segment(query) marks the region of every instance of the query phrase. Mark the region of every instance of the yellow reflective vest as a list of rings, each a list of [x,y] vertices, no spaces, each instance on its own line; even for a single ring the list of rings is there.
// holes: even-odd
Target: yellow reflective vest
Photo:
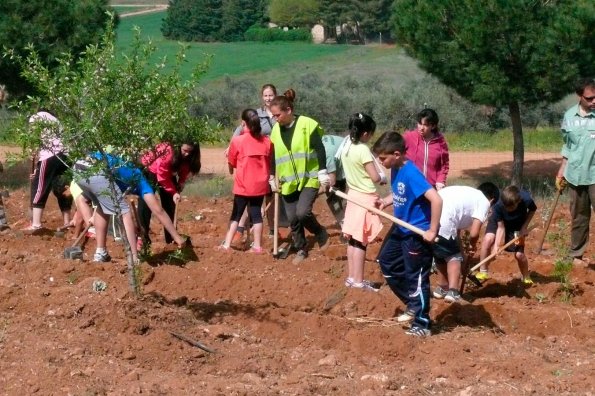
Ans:
[[[281,136],[280,126],[277,122],[273,127],[270,138],[274,146],[276,171],[276,174],[279,180],[282,195],[288,195],[296,191],[301,191],[304,187],[319,188],[318,174],[319,168],[317,155],[310,145],[310,137],[312,133],[319,133],[322,137],[323,131],[316,120],[303,116],[296,117],[296,123],[293,134],[290,148],[286,147]]]

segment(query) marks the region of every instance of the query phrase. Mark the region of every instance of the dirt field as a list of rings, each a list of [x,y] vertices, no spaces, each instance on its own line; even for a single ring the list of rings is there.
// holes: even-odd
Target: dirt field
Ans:
[[[164,245],[155,221],[151,264],[142,264],[143,299],[130,297],[121,246],[109,238],[108,247],[114,262],[98,265],[89,261],[95,241],[88,241],[82,262],[62,259],[63,250],[72,242],[72,234],[60,239],[52,234],[29,237],[15,230],[24,226],[29,197],[23,189],[11,192],[5,201],[12,229],[0,235],[0,395],[50,395],[328,395],[592,395],[595,391],[593,376],[595,361],[595,266],[571,271],[574,296],[571,303],[561,302],[560,282],[551,275],[555,258],[548,243],[545,255],[532,253],[542,228],[542,216],[538,213],[526,248],[535,285],[527,289],[521,286],[517,267],[511,255],[500,255],[491,267],[493,277],[479,289],[469,288],[462,303],[451,305],[433,298],[431,308],[434,335],[426,339],[409,338],[392,318],[404,309],[386,285],[377,294],[344,288],[346,249],[321,198],[314,207],[322,223],[330,229],[332,244],[324,253],[314,247],[309,258],[297,267],[290,260],[274,260],[270,255],[256,256],[238,250],[226,255],[213,249],[223,238],[231,208],[231,199],[184,198],[180,210],[179,229],[193,238],[195,258],[182,264],[172,257],[173,247]],[[568,206],[561,204],[555,214],[550,233],[557,239],[567,238]],[[365,278],[381,283],[382,276],[374,260],[379,247],[376,243],[369,250]],[[55,199],[50,197],[45,226],[53,229],[60,225]],[[217,172],[219,153],[205,154],[205,173]],[[207,352],[173,336],[173,332],[203,344],[216,352]],[[94,280],[103,280],[108,288],[100,293],[92,290]],[[589,256],[595,255],[591,244]]]

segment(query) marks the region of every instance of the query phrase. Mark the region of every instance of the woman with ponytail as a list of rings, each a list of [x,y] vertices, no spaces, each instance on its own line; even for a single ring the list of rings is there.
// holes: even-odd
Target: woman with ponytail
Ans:
[[[277,96],[271,103],[271,111],[277,122],[273,127],[271,134],[271,140],[274,146],[274,164],[269,182],[273,191],[279,190],[291,228],[294,249],[298,251],[292,263],[297,264],[307,257],[307,242],[305,236],[305,229],[314,234],[321,250],[328,247],[328,234],[325,228],[321,226],[312,212],[312,208],[321,186],[327,189],[330,185],[330,179],[326,166],[326,154],[322,139],[324,133],[318,122],[308,117],[300,115],[294,113],[294,105],[295,93],[294,89],[288,89],[283,96]],[[280,185],[276,186],[275,173]]]
[[[249,252],[258,254],[265,253],[261,246],[263,223],[261,208],[264,198],[269,191],[270,158],[273,150],[269,137],[261,135],[261,125],[259,115],[255,109],[246,109],[241,113],[242,131],[239,136],[234,137],[231,141],[227,158],[230,174],[234,174],[235,169],[233,192],[235,197],[228,231],[224,242],[216,249],[229,252],[233,237],[237,230],[239,220],[247,206],[250,218],[254,228],[254,243]]]

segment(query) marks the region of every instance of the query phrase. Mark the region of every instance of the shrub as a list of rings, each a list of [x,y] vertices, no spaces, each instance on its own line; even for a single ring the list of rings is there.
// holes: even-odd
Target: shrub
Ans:
[[[297,95],[295,109],[296,113],[307,115],[319,121],[328,133],[339,133],[346,130],[348,117],[351,113],[362,111],[371,115],[377,122],[379,131],[391,128],[401,131],[415,127],[417,113],[426,106],[434,109],[439,113],[441,130],[446,133],[459,132],[493,132],[499,129],[510,127],[506,111],[499,109],[476,105],[466,100],[431,76],[426,76],[400,84],[387,84],[382,75],[349,75],[337,76],[314,72],[305,72],[291,78],[288,85],[296,90]],[[222,87],[204,87],[197,94],[200,99],[193,107],[196,114],[208,116],[230,129],[235,127],[240,111],[247,106],[257,106],[259,87],[249,79],[234,79],[227,76]],[[523,109],[526,114],[525,126],[552,125],[557,129],[563,113],[561,104]],[[279,92],[283,92],[286,87],[277,86]]]
[[[310,30],[306,28],[301,28],[291,29],[286,31],[278,28],[268,28],[253,26],[246,31],[243,38],[247,41],[269,42],[274,41],[301,41],[308,42],[312,41],[312,38]]]

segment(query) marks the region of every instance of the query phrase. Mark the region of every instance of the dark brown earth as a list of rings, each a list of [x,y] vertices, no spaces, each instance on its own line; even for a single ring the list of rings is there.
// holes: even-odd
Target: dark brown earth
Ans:
[[[24,226],[28,206],[26,189],[12,190],[5,201],[12,229],[0,235],[0,395],[137,395],[353,395],[521,395],[594,394],[595,351],[595,266],[573,269],[570,275],[571,301],[563,303],[559,280],[552,276],[558,243],[568,238],[568,208],[564,202],[556,209],[544,255],[532,253],[543,226],[543,214],[537,213],[527,249],[535,286],[522,288],[513,256],[502,254],[491,266],[493,278],[478,289],[469,288],[461,305],[432,299],[431,315],[435,323],[433,336],[425,339],[409,338],[393,319],[404,307],[385,285],[378,294],[344,288],[346,249],[321,198],[314,206],[321,222],[330,229],[332,245],[324,253],[313,247],[310,257],[297,267],[289,260],[274,260],[270,255],[256,256],[238,250],[227,254],[212,249],[222,240],[232,204],[230,199],[184,197],[180,211],[179,229],[193,238],[196,259],[182,263],[173,257],[174,247],[164,245],[160,236],[154,235],[152,264],[142,263],[142,299],[129,294],[122,247],[110,238],[107,246],[114,259],[112,263],[92,263],[88,255],[94,251],[94,240],[87,242],[83,261],[64,260],[61,253],[72,241],[71,233],[60,239],[51,234],[30,237],[17,231]],[[370,247],[366,267],[366,279],[382,282],[382,276],[374,260],[379,244]],[[61,224],[55,199],[50,197],[45,226],[54,229]],[[216,350],[212,354],[173,337],[173,331]],[[108,284],[104,292],[94,292],[91,285],[98,279]],[[540,203],[540,208],[551,206],[551,200]],[[161,232],[155,223],[153,233]],[[591,244],[589,256],[595,255]]]

